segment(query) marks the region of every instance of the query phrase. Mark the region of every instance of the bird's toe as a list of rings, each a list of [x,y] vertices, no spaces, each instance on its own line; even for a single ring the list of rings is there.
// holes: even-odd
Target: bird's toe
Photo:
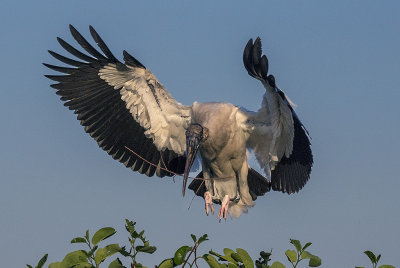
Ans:
[[[226,220],[228,212],[228,210],[230,202],[230,197],[227,195],[225,195],[222,201],[219,211],[218,216],[219,222],[224,218],[226,222]]]
[[[212,197],[211,193],[208,191],[204,193],[205,206],[207,217],[209,214],[210,209],[211,211],[211,213],[214,214],[214,210],[213,206]]]

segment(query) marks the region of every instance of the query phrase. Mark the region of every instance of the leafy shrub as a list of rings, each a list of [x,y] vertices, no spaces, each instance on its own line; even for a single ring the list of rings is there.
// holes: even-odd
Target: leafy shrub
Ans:
[[[100,229],[90,238],[89,230],[87,230],[84,236],[73,238],[70,243],[77,244],[85,244],[87,249],[82,249],[68,253],[61,262],[49,263],[49,268],[99,268],[102,263],[116,254],[120,255],[109,264],[108,268],[126,268],[120,259],[122,256],[124,261],[129,262],[131,268],[137,268],[146,267],[137,261],[138,254],[152,254],[158,249],[154,246],[151,246],[149,241],[144,236],[144,229],[140,232],[136,231],[136,222],[125,219],[125,227],[129,235],[129,242],[128,251],[126,246],[121,246],[118,244],[109,244],[101,248],[98,245],[103,241],[108,239],[116,233],[115,229],[111,227],[105,227]],[[202,265],[207,264],[212,268],[285,268],[286,266],[277,260],[270,265],[272,250],[269,252],[261,251],[258,259],[254,261],[250,256],[246,250],[239,248],[235,251],[229,248],[223,249],[223,255],[210,249],[207,253],[200,255],[197,250],[201,244],[209,239],[206,234],[198,238],[192,234],[193,245],[184,245],[178,248],[173,257],[165,259],[155,267],[162,268],[170,268],[179,266],[184,267],[199,267],[199,261]],[[302,246],[300,240],[290,239],[290,243],[295,249],[288,249],[285,253],[287,260],[293,268],[297,268],[300,262],[308,262],[308,267],[317,267],[321,266],[322,262],[320,258],[306,250],[313,244],[309,242]],[[370,251],[363,252],[368,256],[372,263],[374,268],[376,268],[381,256],[381,255],[376,256]],[[42,268],[47,260],[47,254],[40,260],[35,268]],[[393,268],[395,266],[388,265],[382,265],[377,268]],[[30,264],[26,266],[33,268]]]

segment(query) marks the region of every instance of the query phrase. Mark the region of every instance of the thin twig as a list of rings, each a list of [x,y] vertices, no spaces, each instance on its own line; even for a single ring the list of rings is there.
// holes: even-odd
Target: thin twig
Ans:
[[[195,193],[192,198],[188,207],[188,210],[190,210],[192,203],[196,195]]]
[[[202,180],[201,184],[200,184],[191,200],[189,205],[188,210],[189,210],[194,199],[201,187],[204,183],[204,180]]]
[[[175,176],[179,176],[183,177],[183,174],[179,174],[162,167],[155,164],[149,161],[135,152],[133,150],[126,146],[124,146],[126,149],[138,157],[142,160],[151,165],[157,168],[159,167],[161,169],[165,171],[174,175]],[[191,177],[187,177],[191,179],[202,180],[217,180],[232,179],[233,177],[212,178],[203,178]]]
[[[166,168],[167,170],[167,167],[163,159],[162,153],[160,152],[159,151],[160,155],[160,158],[162,163],[165,169]]]
[[[189,259],[191,255],[196,249],[198,245],[198,243],[196,242],[194,247],[193,247],[185,261],[182,266],[182,268],[185,268],[183,267],[187,264]]]
[[[139,154],[135,152],[131,149],[129,147],[125,146],[125,148],[129,151],[134,154],[142,160],[151,165],[157,168],[159,166],[151,162],[139,155]],[[167,169],[162,167],[159,168],[161,169],[177,176],[183,176],[180,174],[178,174]]]
[[[195,193],[197,196],[197,194],[201,187],[203,185],[205,180],[203,179],[201,183]]]
[[[197,261],[197,246],[194,252],[195,255],[193,256],[195,257],[194,262],[197,268],[198,268]]]

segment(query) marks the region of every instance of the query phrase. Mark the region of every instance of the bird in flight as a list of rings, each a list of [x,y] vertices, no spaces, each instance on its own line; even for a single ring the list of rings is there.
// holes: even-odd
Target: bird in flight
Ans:
[[[214,213],[213,203],[220,204],[218,219],[226,218],[228,213],[233,217],[238,217],[250,207],[254,206],[256,198],[271,190],[279,191],[290,194],[299,191],[309,179],[313,161],[309,134],[294,111],[294,105],[288,97],[276,84],[274,76],[268,73],[268,58],[262,54],[261,39],[257,38],[254,42],[251,38],[244,49],[243,59],[244,65],[249,75],[260,81],[265,90],[259,111],[252,112],[229,103],[220,102],[204,103],[194,102],[191,106],[183,105],[176,101],[150,70],[127,52],[123,51],[124,62],[118,61],[92,26],[89,27],[91,36],[100,50],[93,47],[71,24],[70,30],[73,37],[86,53],[77,49],[62,39],[57,38],[60,45],[77,59],[70,58],[49,50],[51,56],[68,66],[59,66],[43,63],[46,67],[64,74],[60,75],[45,75],[58,83],[51,85],[67,107],[74,112],[84,129],[98,144],[104,151],[127,167],[147,176],[169,177],[183,174],[183,185],[182,192],[184,196],[190,170],[196,158],[201,160],[201,171],[192,181],[188,187],[205,200],[205,209],[208,216],[210,210]],[[248,151],[254,153],[256,159],[265,174],[261,174],[248,165]]]

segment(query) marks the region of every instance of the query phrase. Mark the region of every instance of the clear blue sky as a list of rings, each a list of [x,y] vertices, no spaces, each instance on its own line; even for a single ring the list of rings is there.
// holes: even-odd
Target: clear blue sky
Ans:
[[[240,1],[15,1],[3,0],[0,11],[1,64],[0,117],[1,126],[0,153],[0,251],[2,267],[21,267],[26,263],[34,263],[46,252],[51,262],[62,259],[65,253],[77,248],[69,243],[70,239],[83,233],[88,227],[91,231],[104,226],[118,227],[116,241],[126,244],[122,221],[127,218],[137,221],[139,227],[145,227],[148,239],[158,246],[156,254],[141,260],[151,266],[172,255],[176,248],[184,243],[190,243],[190,233],[210,235],[210,240],[203,248],[221,251],[225,247],[244,247],[256,258],[259,251],[273,249],[273,260],[283,260],[290,238],[314,242],[310,250],[321,256],[324,267],[352,267],[369,263],[362,252],[369,249],[383,254],[382,262],[400,266],[398,255],[400,235],[399,160],[400,113],[397,106],[400,98],[400,30],[399,1]],[[43,75],[50,72],[40,63],[57,63],[46,50],[62,51],[56,40],[56,35],[72,42],[68,27],[70,23],[88,37],[88,25],[94,25],[115,55],[120,57],[124,48],[144,63],[181,103],[190,104],[194,101],[226,101],[255,110],[259,107],[264,88],[246,73],[242,63],[242,51],[249,38],[260,36],[270,61],[270,72],[275,75],[278,85],[298,104],[297,113],[311,133],[315,163],[310,180],[301,192],[290,196],[274,192],[258,199],[255,207],[242,217],[219,224],[216,217],[205,217],[202,199],[196,198],[188,211],[191,194],[182,199],[181,180],[150,178],[134,173],[109,157],[83,130],[73,113],[64,107]]]

